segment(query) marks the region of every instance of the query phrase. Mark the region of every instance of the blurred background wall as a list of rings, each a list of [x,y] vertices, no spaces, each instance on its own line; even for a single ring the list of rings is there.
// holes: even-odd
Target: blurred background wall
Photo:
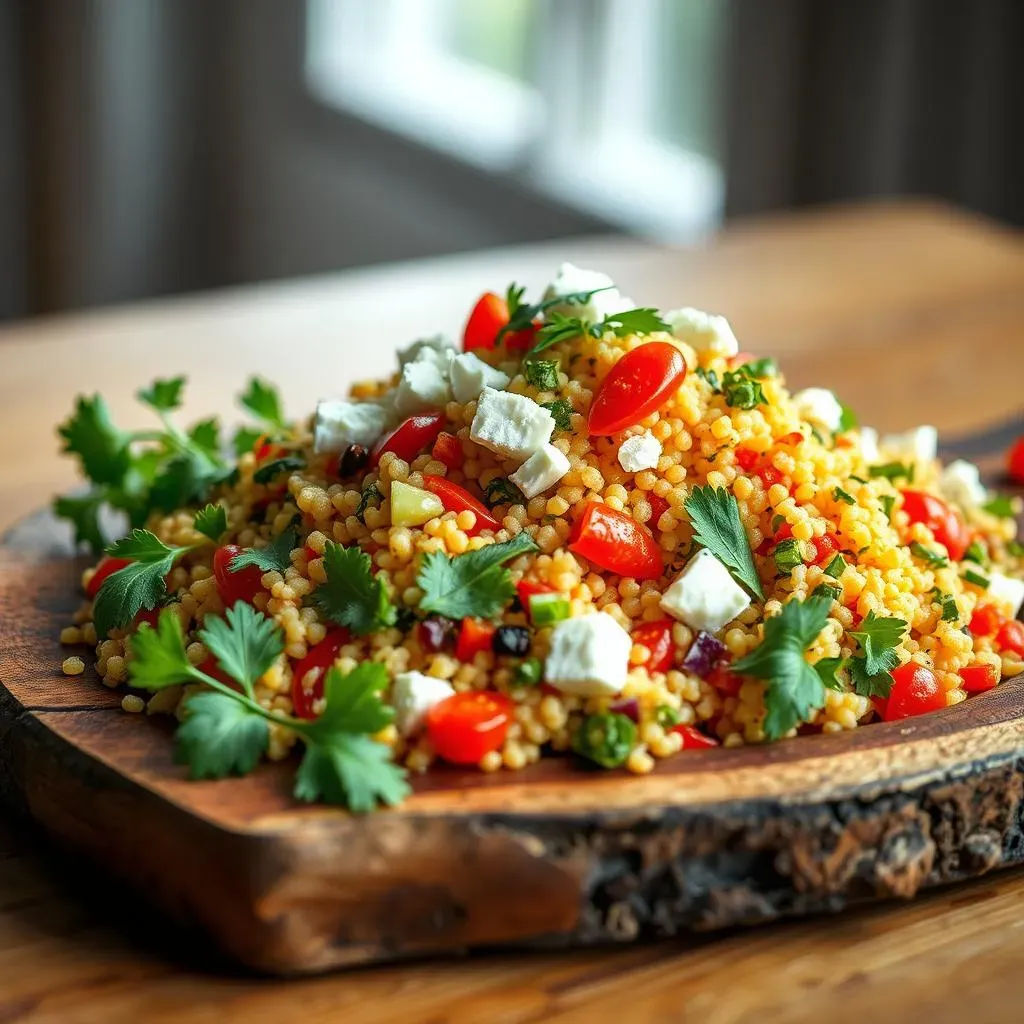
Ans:
[[[943,198],[1015,225],[1024,224],[1024,5],[1015,0],[318,0],[0,0],[0,319],[377,262],[592,232],[623,231],[671,242],[691,242],[732,216],[879,195],[923,195]]]

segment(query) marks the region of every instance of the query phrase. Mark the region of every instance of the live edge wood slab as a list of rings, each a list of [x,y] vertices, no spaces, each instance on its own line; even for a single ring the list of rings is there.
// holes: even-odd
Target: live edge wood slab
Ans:
[[[57,837],[112,869],[172,915],[198,924],[233,957],[259,970],[289,974],[495,945],[557,947],[602,944],[745,925],[898,897],[1024,861],[1024,676],[945,712],[833,736],[804,737],[770,746],[696,752],[665,761],[648,778],[584,769],[568,760],[551,758],[524,772],[493,775],[441,769],[415,781],[415,794],[399,809],[356,818],[336,809],[297,806],[289,796],[292,764],[266,765],[248,778],[192,783],[173,762],[167,721],[122,712],[119,695],[103,687],[92,672],[70,680],[59,671],[66,652],[54,640],[76,605],[81,562],[61,553],[58,527],[39,515],[0,542],[0,787],[2,795]],[[992,467],[1020,421],[960,443],[956,450]]]

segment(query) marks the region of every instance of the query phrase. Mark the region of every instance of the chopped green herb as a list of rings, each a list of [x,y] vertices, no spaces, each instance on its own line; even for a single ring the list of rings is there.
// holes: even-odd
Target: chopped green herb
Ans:
[[[267,436],[263,430],[246,427],[240,427],[236,431],[232,439],[232,446],[237,458],[245,454],[253,451],[258,441]]]
[[[741,365],[742,369],[750,376],[755,378],[762,379],[778,375],[778,367],[776,361],[770,357],[763,357],[756,359],[747,361]]]
[[[837,674],[847,667],[847,659],[840,657],[830,657],[821,659],[812,666],[818,675],[822,683],[826,688],[837,691],[842,691],[843,685]]]
[[[266,484],[285,473],[290,473],[297,470],[305,468],[305,460],[298,456],[292,455],[279,458],[267,463],[256,470],[253,475],[254,482],[260,484]]]
[[[713,369],[707,369],[698,365],[695,371],[697,375],[706,381],[709,385],[713,393],[719,393],[721,390],[721,384],[717,372]]]
[[[916,541],[911,543],[910,548],[913,555],[935,568],[940,568],[949,565],[949,559],[939,552]]]
[[[571,423],[572,407],[570,402],[565,399],[558,399],[548,403],[541,403],[542,407],[548,409],[555,421],[556,430],[567,430],[571,429]]]
[[[990,584],[990,580],[984,576],[971,570],[967,570],[962,574],[962,579],[982,589],[988,589]]]
[[[836,554],[833,558],[823,570],[825,574],[835,579],[839,579],[846,569],[848,564],[842,554]]]
[[[835,500],[844,502],[850,505],[856,505],[856,499],[846,491],[837,485],[833,490],[833,497]]]
[[[987,553],[982,545],[978,541],[974,541],[969,545],[964,554],[964,560],[975,562],[983,567],[987,567],[989,559]]]
[[[625,715],[613,711],[588,715],[572,736],[571,745],[575,753],[606,768],[614,768],[624,763],[634,747],[636,740],[636,727],[632,720]]]
[[[880,617],[870,610],[867,616],[856,630],[849,630],[850,635],[860,644],[863,655],[849,659],[855,691],[861,696],[870,697],[876,696],[887,697],[893,684],[891,672],[900,662],[896,650],[900,644],[907,629],[906,621],[893,617]]]
[[[557,360],[526,360],[524,368],[525,376],[529,383],[541,390],[555,390],[558,386],[558,372],[559,364]]]
[[[694,541],[707,549],[729,568],[736,579],[747,587],[754,595],[763,600],[764,594],[753,559],[748,539],[739,516],[737,499],[723,488],[717,489],[707,486],[700,486],[693,489],[685,502],[685,508],[691,519],[694,530]]]
[[[223,506],[219,505],[208,504],[195,515],[193,524],[196,530],[203,534],[216,544],[220,537],[227,529],[227,521],[226,512]]]
[[[561,593],[537,593],[531,595],[529,599],[529,613],[531,621],[535,626],[546,626],[570,617],[571,610],[568,595]]]
[[[1008,542],[1006,546],[1007,552],[1011,557],[1024,557],[1024,545],[1017,540],[1013,540]]]
[[[383,500],[383,496],[375,482],[368,485],[361,493],[360,500],[354,513],[355,517],[365,525],[365,513],[371,502],[375,501],[379,502]]]
[[[796,566],[803,564],[803,557],[800,542],[793,538],[788,538],[779,543],[774,550],[774,558],[778,572],[787,575],[791,574]]]
[[[895,504],[896,498],[894,495],[880,495],[880,501],[887,518],[891,523],[891,520]]]
[[[283,574],[292,565],[290,554],[297,544],[297,534],[292,528],[280,535],[263,549],[247,548],[234,556],[228,566],[230,572],[237,573],[247,567],[253,566],[264,572],[276,571]]]
[[[868,480],[858,475],[850,474],[850,479],[862,484],[867,484]]]
[[[941,607],[941,617],[943,621],[957,621],[959,618],[959,610],[953,595],[945,593],[936,587],[932,592],[933,601]]]
[[[505,295],[509,310],[509,322],[498,332],[497,343],[501,342],[505,334],[528,330],[539,316],[555,306],[582,306],[587,304],[594,295],[611,289],[611,285],[589,291],[554,296],[537,303],[524,303],[522,299],[526,289],[513,283],[509,287]],[[561,314],[554,313],[547,318],[549,323]]]
[[[722,386],[726,403],[733,407],[745,410],[750,410],[767,402],[760,382],[747,371],[750,364],[745,364],[734,370],[728,371],[723,375]]]
[[[1015,514],[1013,499],[1009,496],[1005,495],[996,495],[982,506],[983,510],[995,516],[1003,518],[1012,518]]]
[[[530,686],[536,686],[542,681],[544,665],[540,658],[531,657],[526,659],[517,666],[514,672],[514,678],[517,685]]]
[[[578,336],[588,335],[597,339],[610,332],[620,337],[670,330],[669,326],[660,317],[656,309],[649,306],[610,314],[601,323],[593,324],[581,318],[569,316],[558,312],[549,312],[545,325],[537,332],[534,345],[527,354],[528,359],[554,345]],[[567,301],[563,299],[549,304],[561,304]]]
[[[349,629],[356,635],[365,635],[395,624],[396,610],[381,579],[374,575],[369,555],[357,547],[345,547],[329,539],[325,545],[322,560],[326,581],[315,589],[313,596],[314,603],[329,621]]]
[[[822,582],[812,592],[811,597],[824,597],[832,601],[837,601],[841,600],[843,593],[842,588],[834,584]]]
[[[499,477],[491,480],[484,489],[485,500],[488,506],[492,508],[500,504],[525,504],[526,500],[521,491],[509,479]]]
[[[869,476],[873,478],[882,478],[893,480],[900,478],[906,478],[912,482],[914,475],[914,469],[913,465],[908,465],[898,462],[891,462],[885,464],[869,466],[868,470]]]
[[[675,708],[668,705],[659,705],[655,710],[655,721],[664,730],[669,730],[680,723],[681,719],[680,712]]]

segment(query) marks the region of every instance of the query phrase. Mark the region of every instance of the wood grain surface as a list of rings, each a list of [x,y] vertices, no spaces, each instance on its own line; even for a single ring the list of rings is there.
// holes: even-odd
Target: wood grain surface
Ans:
[[[9,882],[1,860],[0,1019],[206,1019],[325,1019],[344,1009],[359,1019],[505,1020],[576,1019],[818,1019],[861,1019],[866,1012],[889,1012],[883,1019],[1015,1020],[1013,963],[1024,951],[1013,908],[1023,883],[1013,874],[904,906],[706,940],[648,945],[633,951],[485,956],[453,964],[387,969],[281,987],[221,973],[200,976],[196,960],[163,959],[185,942],[177,933],[155,937],[109,885],[95,898],[96,881],[66,864],[39,866],[30,840],[14,839]],[[928,420],[961,432],[1018,414],[1024,328],[1024,251],[1018,238],[939,211],[913,207],[857,211],[747,227],[705,253],[652,252],[627,243],[609,244],[589,261],[608,266],[639,299],[716,306],[731,314],[748,346],[793,353],[785,368],[795,383],[834,383],[865,418],[886,428]],[[0,337],[0,396],[8,426],[0,453],[0,496],[9,514],[36,504],[62,472],[46,453],[51,427],[77,389],[99,386],[121,406],[139,381],[214,352],[213,338],[244,334],[253,341],[220,366],[239,379],[252,368],[276,374],[269,324],[303,340],[302,350],[330,354],[333,334],[349,322],[344,292],[369,331],[372,309],[356,301],[361,276],[365,295],[417,295],[419,308],[402,313],[402,339],[421,327],[425,307],[452,318],[457,281],[462,292],[516,275],[516,261],[538,273],[556,255],[552,249],[490,256],[476,264],[457,262],[345,276],[342,280],[274,289],[261,296],[222,297],[13,329]],[[293,368],[283,375],[296,408],[312,404],[308,378]],[[75,348],[99,361],[76,380]],[[207,376],[201,390],[214,394],[220,379]],[[60,408],[43,410],[59,391]],[[983,361],[990,372],[968,372]]]

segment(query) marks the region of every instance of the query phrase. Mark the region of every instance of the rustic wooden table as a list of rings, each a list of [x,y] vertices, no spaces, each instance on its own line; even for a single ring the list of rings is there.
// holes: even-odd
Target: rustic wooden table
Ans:
[[[624,240],[589,240],[445,259],[22,324],[0,329],[0,531],[74,481],[71,466],[57,457],[53,429],[80,391],[101,390],[126,424],[143,421],[130,395],[151,377],[187,371],[192,381],[188,412],[229,411],[230,397],[252,371],[277,381],[295,412],[352,379],[387,369],[393,345],[436,329],[456,330],[474,293],[517,279],[538,287],[562,258],[607,269],[638,300],[667,306],[687,303],[728,313],[747,350],[779,354],[791,383],[833,385],[867,422],[892,430],[928,421],[959,435],[1020,415],[1024,344],[1024,243],[1020,236],[931,206],[901,204],[761,221],[730,230],[706,249],[667,250]],[[0,815],[0,1021],[240,1021],[415,1020],[480,1022],[694,1020],[705,1021],[862,1020],[951,1022],[1020,1020],[1018,966],[1024,959],[1024,873],[1011,871],[903,904],[747,931],[630,948],[566,953],[491,953],[451,962],[395,966],[286,983],[239,974],[196,939],[155,919],[112,880],[50,848],[23,823]]]

